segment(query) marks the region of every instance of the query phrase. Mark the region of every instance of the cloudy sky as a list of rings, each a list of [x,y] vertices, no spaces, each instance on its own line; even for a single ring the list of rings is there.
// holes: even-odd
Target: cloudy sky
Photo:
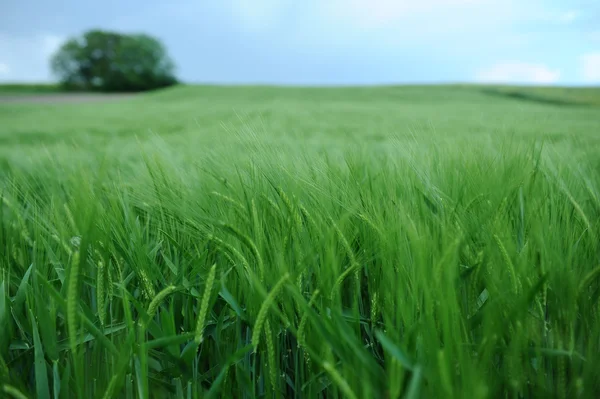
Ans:
[[[64,39],[91,28],[150,33],[163,41],[177,64],[179,77],[188,82],[298,84],[372,84],[395,83],[476,82],[583,85],[600,83],[600,1],[596,0],[177,0],[170,1],[142,0],[91,2],[79,0],[64,0],[60,3],[41,0],[0,0],[0,82],[51,81],[48,59]]]

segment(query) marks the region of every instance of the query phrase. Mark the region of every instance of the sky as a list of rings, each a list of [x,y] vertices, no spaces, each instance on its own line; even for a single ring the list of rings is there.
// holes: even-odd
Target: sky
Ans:
[[[164,43],[177,66],[178,78],[189,83],[314,85],[408,84],[413,83],[493,83],[551,85],[600,85],[600,0],[208,0],[173,0],[168,2],[156,0],[107,0],[103,2],[79,0],[63,0],[60,4],[43,0],[0,0],[0,82],[49,82],[55,80],[49,69],[49,58],[66,39],[80,34],[89,29],[98,28],[128,33],[141,32],[153,35]]]

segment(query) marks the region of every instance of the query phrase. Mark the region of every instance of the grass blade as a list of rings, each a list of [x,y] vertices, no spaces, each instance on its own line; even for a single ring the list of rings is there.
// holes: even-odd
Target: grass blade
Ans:
[[[397,346],[380,330],[376,330],[375,334],[377,338],[386,352],[387,352],[392,356],[405,368],[412,371],[414,366],[406,354]]]
[[[40,399],[50,399],[50,392],[47,371],[47,366],[44,355],[44,349],[39,334],[37,321],[36,320],[32,310],[29,311],[33,334],[34,342],[35,373],[36,389],[36,397]]]

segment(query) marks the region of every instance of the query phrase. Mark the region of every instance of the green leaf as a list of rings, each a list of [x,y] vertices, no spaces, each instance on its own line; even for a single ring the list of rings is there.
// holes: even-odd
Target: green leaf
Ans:
[[[27,396],[26,396],[16,388],[12,386],[8,385],[4,384],[6,385],[3,385],[2,389],[5,394],[10,395],[7,397],[10,397],[16,399],[27,399]]]
[[[4,281],[0,279],[0,356],[6,353],[6,352],[9,347],[10,339],[11,335],[9,331],[10,327],[11,318],[9,317],[9,313],[7,305],[7,300]]]
[[[186,333],[184,334],[178,335],[159,338],[154,340],[149,341],[144,344],[148,350],[151,349],[155,349],[167,346],[174,345],[179,345],[185,342],[193,339],[196,333]]]
[[[126,327],[125,323],[121,323],[116,325],[108,326],[101,332],[98,329],[97,333],[102,335],[106,339],[106,337],[117,332],[124,330]],[[85,334],[81,334],[77,336],[76,341],[77,345],[81,345],[85,343],[90,342],[97,339],[96,334],[89,333]],[[69,342],[68,338],[63,340],[58,343],[58,348],[61,352],[69,349]]]
[[[43,300],[41,295],[37,294],[36,297],[36,309],[40,327],[40,333],[47,357],[52,361],[57,361],[59,357],[57,342],[56,315],[56,309],[54,304],[48,305],[48,299]],[[51,309],[47,308],[51,305]]]
[[[35,371],[36,393],[36,398],[43,399],[50,399],[50,393],[47,372],[47,367],[44,355],[44,352],[38,329],[38,325],[32,310],[29,311],[30,316],[34,341],[34,365]]]
[[[246,316],[244,311],[222,282],[221,285],[221,289],[219,293],[219,296],[224,299],[227,304],[231,307],[242,320],[247,321]]]
[[[79,311],[79,316],[83,322],[84,325],[94,337],[108,349],[113,355],[117,356],[121,355],[119,351],[116,347],[111,341],[107,339],[103,332],[98,329],[94,324],[83,312]],[[40,275],[38,274],[40,280],[46,287],[48,291],[60,306],[66,311],[66,302],[64,298],[54,288],[51,284]]]
[[[380,330],[376,330],[375,334],[385,351],[395,358],[405,368],[412,371],[413,369],[413,364],[410,360],[408,356],[396,345]]]
[[[416,366],[413,373],[407,392],[406,399],[416,399],[420,398],[420,392],[422,376],[422,370],[420,366]]]
[[[537,348],[533,347],[529,349],[529,353],[534,354],[538,353],[544,355],[548,357],[568,357],[570,358],[575,357],[583,361],[586,361],[586,358],[579,353],[575,351],[570,351],[562,349],[548,348]]]
[[[61,384],[60,375],[58,364],[58,361],[54,361],[53,364],[53,387],[54,399],[59,399],[60,397]]]
[[[33,268],[33,264],[31,264],[25,273],[20,283],[16,294],[14,298],[13,307],[15,309],[20,309],[25,300],[27,291],[28,283],[31,272]]]
[[[180,357],[185,362],[191,364],[191,362],[193,358],[196,354],[199,346],[194,340],[188,343],[181,352]]]
[[[141,360],[139,356],[134,355],[134,364],[138,397],[141,399],[148,397],[147,361]],[[143,345],[141,349],[143,352]]]
[[[71,375],[71,362],[67,362],[66,366],[63,371],[60,382],[61,390],[61,397],[64,398],[69,398],[69,394],[68,387],[70,386],[69,383]],[[66,387],[63,390],[62,387]]]
[[[174,386],[175,384],[176,390],[176,398],[179,399],[184,399],[183,387],[181,382],[181,378],[175,378],[173,381]]]
[[[211,386],[210,390],[209,390],[204,398],[209,399],[215,397],[218,393],[221,385],[225,379],[228,369],[234,364],[240,360],[248,353],[254,348],[251,344],[240,349],[230,356]]]
[[[133,384],[132,379],[130,374],[129,374],[124,378],[126,378],[126,382],[125,383],[126,387],[125,392],[126,390],[126,399],[132,399],[134,398],[133,389]]]

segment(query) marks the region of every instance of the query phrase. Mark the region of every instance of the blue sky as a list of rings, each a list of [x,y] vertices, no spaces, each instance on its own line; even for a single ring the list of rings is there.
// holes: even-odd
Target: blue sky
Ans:
[[[187,82],[212,83],[325,84],[375,84],[398,83],[475,82],[585,85],[600,84],[600,0],[264,0],[175,0],[170,2],[154,0],[107,0],[103,2],[88,2],[80,0],[62,0],[60,7],[46,0],[0,0],[0,82],[52,81],[47,60],[64,39],[94,27],[129,32],[146,32],[164,41],[177,65],[180,78]]]

